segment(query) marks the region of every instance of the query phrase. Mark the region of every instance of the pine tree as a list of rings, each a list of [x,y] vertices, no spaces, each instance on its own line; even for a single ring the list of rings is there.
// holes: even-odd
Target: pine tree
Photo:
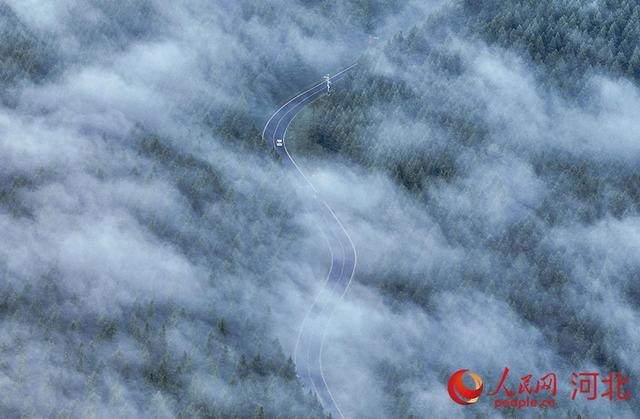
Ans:
[[[244,379],[248,377],[250,373],[250,369],[245,356],[246,355],[242,354],[239,361],[238,365],[236,369],[236,373],[240,379]]]
[[[221,335],[226,336],[228,332],[224,318],[221,318],[218,322],[217,326],[218,330]]]
[[[266,375],[267,371],[266,367],[264,363],[260,354],[259,354],[254,357],[254,358],[252,362],[252,370],[257,374],[263,376],[261,375]]]
[[[296,374],[295,365],[291,357],[289,357],[282,371],[282,375],[285,379],[290,380],[292,380],[296,378]]]

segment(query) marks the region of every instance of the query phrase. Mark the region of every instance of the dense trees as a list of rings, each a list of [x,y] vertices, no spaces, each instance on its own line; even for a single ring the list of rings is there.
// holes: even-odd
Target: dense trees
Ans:
[[[169,397],[174,401],[178,417],[252,417],[255,411],[258,417],[277,417],[284,409],[296,417],[323,417],[322,410],[317,400],[303,391],[291,358],[286,358],[277,341],[270,341],[264,333],[264,328],[253,328],[254,334],[246,336],[246,329],[220,331],[220,325],[226,322],[214,313],[201,313],[201,320],[210,326],[210,333],[201,340],[193,342],[194,346],[190,352],[178,352],[172,345],[168,336],[176,332],[179,325],[189,321],[184,310],[160,305],[151,301],[139,302],[121,318],[111,318],[88,316],[69,318],[64,305],[68,305],[61,296],[61,292],[52,280],[42,289],[32,289],[27,299],[10,287],[3,286],[0,302],[0,313],[4,319],[20,319],[30,316],[32,333],[42,333],[54,348],[62,353],[63,366],[69,369],[59,376],[51,375],[50,379],[67,389],[74,374],[82,374],[88,378],[75,397],[79,402],[98,394],[108,400],[118,396],[104,387],[114,376],[126,382],[136,383],[147,397]],[[215,394],[206,397],[207,382],[192,382],[196,370],[210,381],[222,380],[226,388],[218,386],[227,395]],[[240,340],[254,340],[258,353],[237,353]],[[134,346],[130,348],[120,342],[128,336],[134,338]],[[141,364],[131,360],[131,351],[143,355]],[[47,352],[47,357],[59,358],[54,352]],[[54,416],[62,411],[50,411]],[[8,346],[3,351],[13,351]],[[66,336],[62,343],[59,336]],[[280,403],[289,400],[286,406]]]
[[[0,45],[0,103],[12,104],[6,90],[10,89],[14,84],[20,82],[26,78],[37,82],[56,71],[54,58],[57,54],[53,45],[48,43],[35,34],[25,25],[21,22],[10,7],[3,2],[0,6]]]
[[[579,288],[585,279],[572,271],[572,260],[549,243],[548,232],[570,225],[592,225],[610,218],[621,219],[640,214],[640,195],[638,191],[638,169],[624,161],[603,159],[580,149],[569,151],[548,147],[545,151],[531,152],[505,141],[505,154],[511,152],[531,165],[536,177],[546,185],[544,199],[526,210],[530,215],[497,231],[486,230],[484,216],[476,220],[470,208],[461,209],[440,202],[438,191],[448,187],[464,198],[473,193],[463,187],[465,180],[475,175],[469,170],[486,155],[488,144],[505,135],[500,125],[488,120],[482,101],[459,94],[460,83],[473,82],[469,61],[447,43],[458,38],[496,46],[521,55],[526,66],[530,66],[544,96],[559,97],[578,108],[593,99],[589,90],[589,77],[600,74],[639,83],[640,5],[633,1],[611,0],[600,2],[557,1],[524,1],[509,2],[464,0],[434,18],[393,37],[381,51],[372,52],[334,93],[297,118],[289,134],[295,141],[288,142],[297,155],[348,160],[369,170],[382,169],[425,207],[451,245],[464,249],[468,257],[462,263],[461,273],[434,273],[428,278],[415,278],[401,268],[357,278],[380,289],[393,307],[415,304],[428,311],[433,307],[431,282],[440,280],[453,290],[467,283],[482,284],[484,292],[505,300],[514,311],[543,331],[547,340],[570,366],[592,361],[607,371],[625,368],[615,352],[607,349],[613,335],[581,309],[577,311],[563,300],[567,289]],[[403,395],[397,391],[399,375],[390,365],[381,365],[380,375],[388,384],[396,411],[408,414]],[[632,271],[623,278],[609,278],[596,261],[584,261],[589,275],[600,275],[606,280],[634,283]],[[482,254],[505,278],[493,278],[473,263]],[[632,298],[637,307],[637,290],[624,285],[626,298]],[[526,266],[530,271],[524,277],[517,266]],[[389,61],[396,73],[389,76]]]
[[[39,353],[51,370],[43,373],[53,388],[88,404],[124,406],[118,383],[130,386],[129,400],[143,410],[153,405],[153,414],[186,417],[323,417],[322,408],[296,376],[295,365],[272,336],[263,307],[246,314],[236,296],[238,283],[268,295],[272,272],[265,273],[263,260],[278,259],[299,236],[286,196],[246,179],[233,165],[264,164],[262,178],[275,175],[259,133],[272,106],[318,75],[317,63],[278,47],[278,53],[259,47],[261,28],[281,25],[283,16],[295,27],[278,35],[347,43],[351,61],[357,36],[338,35],[338,27],[356,27],[358,35],[370,35],[407,2],[364,0],[344,2],[298,0],[297,5],[318,15],[292,17],[282,13],[277,2],[247,1],[227,5],[254,31],[227,37],[237,43],[229,50],[251,52],[249,59],[233,55],[235,103],[210,104],[199,98],[177,98],[175,112],[189,115],[189,139],[180,139],[139,127],[126,138],[103,138],[105,147],[121,148],[125,160],[115,173],[105,174],[96,160],[85,177],[104,181],[124,179],[146,185],[155,182],[177,192],[176,213],[118,206],[117,214],[128,213],[151,242],[156,239],[205,271],[206,288],[222,303],[156,302],[146,297],[101,316],[87,313],[77,295],[62,286],[77,281],[75,275],[64,279],[59,271],[27,279],[25,287],[16,287],[8,267],[1,265],[0,314],[9,326],[15,324],[17,338],[1,346],[3,356],[22,359],[18,378],[33,360],[20,357],[29,338],[42,346]],[[512,2],[460,0],[426,21],[402,29],[379,49],[367,52],[359,65],[333,93],[301,114],[288,132],[297,157],[344,159],[370,172],[383,171],[431,218],[448,244],[464,253],[459,272],[439,265],[431,272],[417,272],[395,265],[355,279],[379,291],[394,311],[412,307],[433,314],[440,283],[455,291],[482,280],[483,290],[508,303],[524,320],[539,327],[548,341],[572,366],[587,360],[616,370],[622,361],[606,347],[610,332],[561,302],[564,290],[579,282],[569,263],[571,256],[549,245],[548,230],[572,223],[588,225],[608,217],[619,219],[640,212],[640,171],[615,161],[603,166],[592,157],[551,150],[524,156],[537,179],[549,186],[541,202],[521,205],[527,216],[490,231],[471,208],[443,202],[438,192],[449,186],[456,195],[467,196],[465,180],[479,175],[468,171],[501,133],[478,97],[461,95],[458,90],[470,72],[468,60],[450,44],[456,39],[487,44],[521,54],[545,87],[578,103],[589,98],[586,81],[591,74],[602,73],[640,82],[640,5],[630,0]],[[70,13],[71,37],[85,46],[75,66],[107,64],[89,58],[96,51],[126,51],[137,42],[147,41],[168,26],[150,1],[112,5],[92,1],[101,15],[95,27],[84,21],[82,13]],[[0,92],[4,104],[16,105],[9,92],[22,84],[52,81],[62,63],[54,44],[22,23],[8,6],[0,3]],[[57,174],[40,171],[4,173],[0,180],[0,207],[16,222],[26,219],[37,223],[34,192],[76,170],[64,166]],[[432,382],[433,378],[421,376],[428,368],[411,358],[405,366],[382,361],[375,372],[383,384],[389,417],[419,416],[403,384],[408,380]],[[88,133],[87,145],[103,127],[87,123],[72,130]],[[637,306],[640,293],[632,283],[620,292]],[[191,129],[218,149],[197,148]],[[216,60],[206,57],[196,65],[209,73]],[[64,110],[62,119],[73,126],[73,111]],[[69,415],[54,403],[50,415]],[[481,255],[492,270],[476,266]],[[9,417],[29,414],[3,409]],[[79,185],[49,192],[58,195]],[[53,111],[37,109],[37,117]],[[635,276],[632,268],[619,275]],[[495,278],[496,270],[507,278]]]
[[[575,92],[580,91],[582,77],[591,71],[608,73],[618,76],[626,76],[640,83],[640,6],[637,2],[628,0],[608,0],[597,3],[574,1],[543,1],[537,2],[521,0],[512,2],[506,8],[501,2],[493,1],[480,2],[465,1],[464,5],[469,17],[470,28],[492,43],[524,52],[535,63],[540,65],[544,79]]]

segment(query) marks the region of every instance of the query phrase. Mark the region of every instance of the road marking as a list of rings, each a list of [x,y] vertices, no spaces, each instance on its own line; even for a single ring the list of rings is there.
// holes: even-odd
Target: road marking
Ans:
[[[267,122],[262,132],[262,139],[266,142],[265,133],[272,120],[287,106],[296,99],[302,97],[301,101],[295,105],[280,117],[273,132],[273,137],[269,140],[277,147],[282,147],[291,163],[314,192],[314,199],[326,209],[347,239],[353,253],[353,264],[349,278],[338,300],[331,305],[329,315],[322,331],[318,359],[320,376],[333,405],[333,409],[344,419],[344,415],[338,405],[325,379],[322,360],[324,345],[328,328],[337,307],[343,299],[354,277],[357,264],[357,252],[352,239],[335,213],[325,201],[321,199],[317,190],[298,165],[288,151],[285,141],[288,129],[292,122],[303,109],[325,95],[323,88],[307,97],[302,96],[325,84],[325,82],[320,82],[289,100],[276,111]],[[304,317],[299,331],[294,350],[294,362],[297,366],[297,358],[298,348],[306,327],[309,316],[329,284],[334,265],[335,255],[327,236],[322,228],[318,226],[322,233],[331,255],[331,264],[326,278],[320,290],[315,297],[311,307]],[[342,281],[346,263],[347,253],[339,234],[336,238],[341,249],[342,256],[340,273],[330,288],[339,288]],[[322,401],[323,397],[318,390],[311,375],[309,358],[310,354],[310,346],[307,346],[307,375],[311,384]],[[283,133],[282,138],[275,138],[281,123],[295,109],[295,114],[289,119]],[[335,74],[330,80],[336,80],[347,71],[358,64],[355,63]],[[320,314],[324,311],[324,307],[320,307]],[[323,215],[323,222],[328,222]],[[311,336],[315,336],[314,329]],[[318,93],[318,97],[312,97]],[[306,103],[309,98],[313,99]],[[309,343],[313,344],[314,339]],[[328,304],[324,304],[325,309]]]

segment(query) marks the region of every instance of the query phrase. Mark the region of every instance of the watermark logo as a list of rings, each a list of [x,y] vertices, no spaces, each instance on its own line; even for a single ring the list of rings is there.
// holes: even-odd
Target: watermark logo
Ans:
[[[477,402],[483,390],[483,381],[477,374],[470,372],[465,368],[454,373],[451,377],[448,383],[448,391],[452,400],[461,405],[470,405]],[[463,377],[467,372],[473,381],[474,388],[467,387],[463,381]]]
[[[556,397],[558,390],[557,375],[552,372],[536,378],[531,373],[519,377],[519,382],[514,383],[514,377],[509,377],[510,369],[505,367],[500,379],[494,390],[486,393],[485,397],[490,399],[496,409],[552,408],[557,406]],[[617,400],[623,401],[628,400],[631,396],[628,386],[630,379],[619,372],[611,372],[605,375],[594,372],[572,372],[570,383],[573,388],[569,399],[573,402],[578,396],[590,401],[598,399]],[[483,380],[476,374],[466,369],[462,369],[455,372],[448,381],[448,393],[452,400],[458,404],[468,406],[476,403],[483,392]],[[467,384],[462,380],[467,374],[472,380],[466,379]]]

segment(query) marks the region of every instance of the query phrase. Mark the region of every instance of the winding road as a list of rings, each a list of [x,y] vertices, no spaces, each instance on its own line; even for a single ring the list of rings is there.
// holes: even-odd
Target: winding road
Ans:
[[[321,289],[302,321],[293,355],[297,371],[302,380],[314,390],[324,408],[330,412],[333,417],[345,418],[324,374],[323,363],[323,351],[325,347],[326,333],[336,306],[344,296],[353,278],[357,262],[357,252],[349,234],[332,209],[320,196],[314,186],[295,161],[287,149],[286,144],[287,129],[298,113],[311,103],[327,94],[327,81],[322,81],[289,100],[273,114],[264,127],[262,137],[279,155],[285,165],[299,174],[312,190],[315,201],[311,207],[316,212],[321,236],[328,246],[330,261],[328,272]],[[354,64],[330,77],[331,84],[345,77],[346,73],[358,64]]]

